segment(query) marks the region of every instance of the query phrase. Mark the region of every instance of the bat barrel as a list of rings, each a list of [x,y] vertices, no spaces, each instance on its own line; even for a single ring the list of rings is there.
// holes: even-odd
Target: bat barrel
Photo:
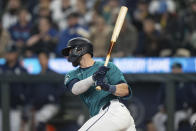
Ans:
[[[116,42],[117,39],[121,30],[122,26],[124,22],[124,20],[126,16],[128,9],[126,6],[122,6],[120,10],[119,14],[117,18],[117,20],[115,24],[114,30],[112,36],[111,41]]]
[[[126,16],[128,9],[126,6],[122,6],[118,15],[116,23],[114,29],[111,40],[110,47],[107,54],[106,60],[104,66],[107,66],[108,65],[111,54],[114,44],[115,44],[121,30],[122,26],[124,22],[124,20]],[[102,89],[100,88],[102,87],[98,86],[97,85],[96,90],[100,91]]]

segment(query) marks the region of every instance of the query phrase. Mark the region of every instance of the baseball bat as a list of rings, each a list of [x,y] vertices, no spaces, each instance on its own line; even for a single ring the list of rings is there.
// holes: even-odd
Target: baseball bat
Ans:
[[[109,49],[108,51],[104,65],[105,66],[107,66],[108,65],[111,54],[114,44],[115,44],[120,32],[126,16],[128,9],[126,6],[122,6],[120,9],[115,25],[112,36]],[[96,90],[101,90],[101,88],[102,87],[98,86],[97,85]]]

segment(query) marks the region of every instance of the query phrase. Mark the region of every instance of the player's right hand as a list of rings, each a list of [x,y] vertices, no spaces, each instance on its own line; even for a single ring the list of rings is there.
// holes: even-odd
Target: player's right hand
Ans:
[[[110,85],[105,82],[106,81],[99,79],[101,80],[96,81],[96,85],[101,87],[102,90],[107,91],[109,90],[110,86]]]
[[[96,81],[101,80],[99,79],[104,79],[105,75],[106,75],[107,71],[109,71],[110,68],[109,68],[105,66],[103,66],[99,67],[99,68],[93,75],[93,80]]]

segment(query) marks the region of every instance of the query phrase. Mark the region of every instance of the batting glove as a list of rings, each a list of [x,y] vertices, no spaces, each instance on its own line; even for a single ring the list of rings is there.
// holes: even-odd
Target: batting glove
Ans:
[[[110,93],[115,93],[116,91],[116,86],[114,85],[110,85],[105,82],[104,79],[101,79],[96,82],[97,86],[100,86],[102,90],[112,92]]]
[[[106,75],[107,71],[109,71],[110,68],[103,66],[101,66],[93,75],[93,80],[96,81],[103,79],[104,79],[105,75]]]

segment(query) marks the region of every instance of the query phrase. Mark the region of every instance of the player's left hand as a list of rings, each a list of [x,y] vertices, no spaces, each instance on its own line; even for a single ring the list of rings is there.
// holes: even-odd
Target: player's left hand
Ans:
[[[99,79],[101,80],[96,81],[96,85],[101,87],[102,90],[107,91],[109,90],[110,86],[110,85],[106,83],[103,79]]]

